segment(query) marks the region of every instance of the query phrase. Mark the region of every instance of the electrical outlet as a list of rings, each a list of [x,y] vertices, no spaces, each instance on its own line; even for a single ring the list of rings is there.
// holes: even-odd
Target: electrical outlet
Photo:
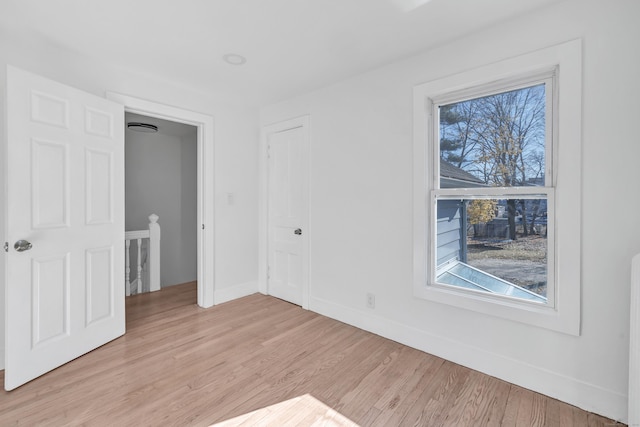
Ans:
[[[374,309],[375,307],[375,295],[371,293],[368,293],[366,296],[366,306],[369,308]]]

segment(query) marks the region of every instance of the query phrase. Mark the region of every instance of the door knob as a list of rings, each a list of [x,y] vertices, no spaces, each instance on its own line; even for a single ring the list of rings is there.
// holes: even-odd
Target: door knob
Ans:
[[[299,235],[303,234],[302,233],[302,230],[299,228],[295,230],[294,233],[294,234]]]
[[[25,240],[17,240],[14,245],[14,249],[19,252],[21,252],[29,250],[32,248],[32,244],[29,242]]]

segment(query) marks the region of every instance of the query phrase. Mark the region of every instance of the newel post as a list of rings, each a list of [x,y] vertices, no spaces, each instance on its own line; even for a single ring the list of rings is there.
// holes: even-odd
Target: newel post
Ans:
[[[157,214],[151,214],[149,217],[149,265],[150,269],[149,282],[149,288],[150,292],[160,290],[160,242],[161,232],[159,224],[157,222],[159,218]]]

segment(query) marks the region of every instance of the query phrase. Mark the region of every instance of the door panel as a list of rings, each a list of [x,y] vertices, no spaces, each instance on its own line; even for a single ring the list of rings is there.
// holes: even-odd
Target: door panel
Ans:
[[[114,278],[112,277],[113,263],[113,253],[112,248],[106,248],[86,250],[86,314],[86,324],[90,325],[96,322],[113,317],[113,296],[115,293],[114,284]]]
[[[304,235],[295,233],[303,227],[304,189],[304,165],[303,152],[306,128],[302,127],[296,127],[270,134],[268,142],[269,160],[269,269],[268,289],[269,294],[301,306],[303,299],[303,265]]]
[[[56,126],[66,129],[69,129],[69,104],[68,100],[48,93],[44,93],[34,89],[31,92],[31,118],[33,122]]]
[[[92,149],[86,149],[86,201],[86,223],[90,225],[101,224],[108,224],[112,222],[112,201],[113,193],[111,187],[114,179],[112,169],[112,152]]]
[[[32,228],[44,229],[69,226],[68,212],[69,192],[69,185],[67,172],[68,168],[68,147],[66,143],[41,140],[33,138],[31,142],[32,164],[31,170],[32,178]]]
[[[9,66],[7,76],[7,234],[9,249],[7,255],[5,389],[10,390],[123,334],[124,326],[124,110],[120,105]],[[29,241],[33,247],[22,252],[14,248],[14,242],[22,239]]]
[[[39,259],[33,259],[32,263],[33,267],[32,272],[33,276],[32,283],[33,288],[32,305],[32,315],[33,335],[32,344],[34,348],[45,345],[49,342],[69,335],[69,319],[70,315],[69,306],[69,258],[67,253],[63,255]]]

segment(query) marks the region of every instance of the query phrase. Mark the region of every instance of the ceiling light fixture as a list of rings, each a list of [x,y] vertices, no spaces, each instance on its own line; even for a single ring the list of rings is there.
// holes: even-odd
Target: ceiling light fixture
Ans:
[[[231,65],[241,65],[245,64],[247,60],[246,59],[245,57],[237,54],[231,53],[223,55],[223,60],[227,63]]]
[[[154,133],[158,131],[158,127],[155,125],[146,123],[136,122],[128,122],[127,124],[127,128],[133,131],[139,132],[150,133]]]

